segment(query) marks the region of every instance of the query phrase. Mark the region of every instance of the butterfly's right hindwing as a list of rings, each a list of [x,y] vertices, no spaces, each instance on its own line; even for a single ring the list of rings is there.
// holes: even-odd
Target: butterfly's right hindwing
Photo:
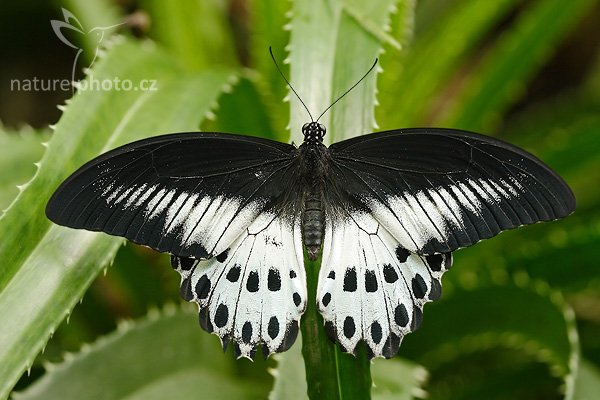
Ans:
[[[129,144],[100,156],[83,166],[64,182],[54,194],[48,204],[46,214],[53,222],[70,227],[103,232],[127,238],[134,242],[183,257],[206,258],[223,252],[262,211],[277,202],[284,193],[295,172],[295,146],[263,139],[218,133],[187,133],[156,137]]]
[[[302,258],[302,246],[299,221],[295,218],[265,212],[261,214],[227,250],[213,258],[203,261],[172,256],[172,265],[181,275],[181,294],[184,299],[198,303],[200,324],[204,329],[219,336],[225,348],[231,340],[235,342],[234,351],[237,357],[254,358],[257,347],[261,344],[264,355],[287,350],[294,342],[298,334],[300,318],[306,307],[306,281]]]

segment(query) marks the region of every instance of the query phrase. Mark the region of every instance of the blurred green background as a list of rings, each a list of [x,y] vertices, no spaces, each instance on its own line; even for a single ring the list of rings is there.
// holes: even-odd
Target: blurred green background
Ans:
[[[557,171],[574,189],[578,202],[577,212],[566,220],[519,229],[456,253],[453,269],[443,278],[443,299],[426,307],[422,329],[406,337],[397,360],[374,362],[375,398],[477,399],[600,399],[600,2],[592,0],[405,0],[373,2],[369,7],[355,1],[181,0],[2,1],[0,10],[0,209],[7,209],[30,178],[35,177],[0,220],[0,398],[13,388],[24,398],[165,398],[200,398],[200,392],[208,398],[294,398],[306,392],[299,349],[277,360],[249,362],[222,355],[218,339],[198,330],[194,309],[180,304],[178,275],[171,270],[167,257],[141,247],[51,227],[42,214],[45,202],[58,183],[78,166],[101,151],[137,138],[186,129],[198,129],[245,133],[285,141],[299,137],[294,117],[289,131],[290,114],[305,115],[283,99],[288,92],[267,54],[270,45],[280,60],[291,54],[291,63],[283,67],[294,83],[303,76],[301,60],[321,60],[324,54],[335,54],[332,70],[313,69],[314,86],[321,83],[339,94],[335,76],[348,75],[350,80],[372,62],[371,51],[383,49],[376,89],[378,105],[373,111],[380,130],[417,126],[441,126],[472,130],[502,138],[531,151]],[[102,50],[92,66],[93,77],[127,77],[133,80],[158,79],[157,93],[87,92],[72,97],[72,90],[16,90],[14,80],[69,80],[77,50],[84,49],[75,69],[77,80],[87,78],[84,70],[96,56],[96,46]],[[345,29],[359,29],[369,41],[363,56],[348,64],[340,61],[352,45],[345,37]],[[75,47],[68,46],[53,33],[50,20],[65,20],[64,7],[76,17],[66,37]],[[349,21],[314,31],[307,22],[317,13],[325,20],[341,15]],[[99,42],[89,30],[114,25]],[[374,22],[376,13],[390,23],[387,30]],[[346,133],[334,130],[333,136],[342,139]],[[39,170],[33,165],[44,157]]]

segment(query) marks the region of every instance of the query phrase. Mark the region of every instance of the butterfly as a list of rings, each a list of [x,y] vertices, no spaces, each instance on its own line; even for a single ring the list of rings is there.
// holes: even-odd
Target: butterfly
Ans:
[[[302,256],[322,260],[316,297],[329,336],[347,352],[354,352],[359,342],[365,342],[371,357],[394,357],[404,336],[421,325],[423,304],[441,297],[441,275],[452,266],[452,252],[518,226],[565,217],[575,209],[575,197],[565,182],[536,157],[506,142],[471,132],[434,128],[414,128],[368,134],[325,146],[322,141],[327,129],[317,121],[303,125],[304,142],[299,147],[262,138],[214,132],[198,132],[163,135],[127,144],[91,160],[63,182],[50,199],[45,212],[49,219],[60,225],[116,235],[171,255],[172,266],[181,276],[181,296],[198,304],[201,327],[219,336],[224,347],[233,340],[237,357],[253,358],[260,344],[265,355],[285,351],[294,343],[307,302],[306,275]]]

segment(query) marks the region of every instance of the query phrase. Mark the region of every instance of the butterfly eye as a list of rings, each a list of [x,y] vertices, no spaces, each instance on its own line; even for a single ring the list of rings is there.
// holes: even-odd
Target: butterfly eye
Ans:
[[[326,132],[326,127],[322,124],[319,123],[319,130],[323,132],[322,133],[324,136]]]

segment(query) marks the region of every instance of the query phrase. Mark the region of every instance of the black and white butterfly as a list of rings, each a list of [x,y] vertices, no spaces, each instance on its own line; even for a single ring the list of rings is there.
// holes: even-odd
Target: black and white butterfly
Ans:
[[[159,136],[131,143],[99,156],[79,169],[60,186],[50,200],[45,213],[56,224],[119,235],[162,252],[172,253],[172,265],[181,275],[181,293],[184,299],[198,303],[201,327],[220,336],[224,346],[233,340],[237,356],[253,357],[259,344],[266,355],[287,350],[295,341],[307,299],[303,251],[313,260],[323,251],[316,299],[328,334],[350,353],[363,340],[372,356],[394,357],[403,337],[420,326],[424,304],[441,296],[441,276],[452,264],[451,252],[515,227],[565,217],[575,209],[574,195],[563,180],[533,155],[500,140],[465,131],[431,128],[396,130],[355,137],[326,147],[322,142],[326,127],[314,121],[303,126],[304,141],[299,147],[265,139],[221,133],[196,132]]]

